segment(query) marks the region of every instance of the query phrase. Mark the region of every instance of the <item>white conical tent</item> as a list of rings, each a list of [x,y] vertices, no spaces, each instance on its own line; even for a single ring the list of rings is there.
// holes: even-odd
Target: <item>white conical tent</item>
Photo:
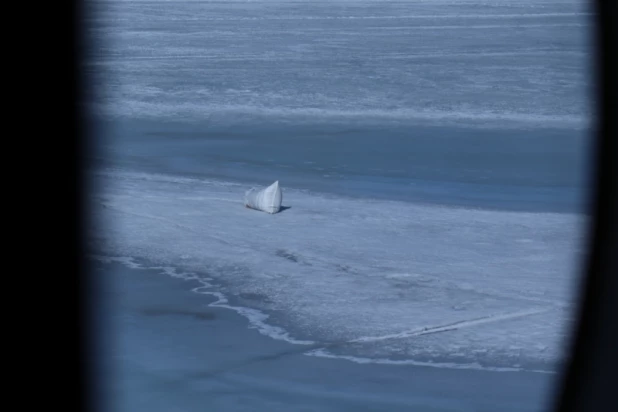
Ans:
[[[268,187],[260,190],[255,188],[253,188],[246,192],[245,197],[245,205],[246,207],[262,211],[273,214],[279,212],[282,202],[282,192],[279,186],[279,182],[277,181]]]

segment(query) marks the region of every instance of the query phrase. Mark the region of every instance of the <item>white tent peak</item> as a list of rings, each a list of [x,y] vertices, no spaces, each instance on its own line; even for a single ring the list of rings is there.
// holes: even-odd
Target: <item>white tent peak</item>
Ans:
[[[267,187],[262,189],[253,188],[246,192],[245,197],[245,205],[246,207],[262,211],[273,214],[280,211],[282,202],[282,192],[279,186],[279,182],[277,179],[274,183]]]

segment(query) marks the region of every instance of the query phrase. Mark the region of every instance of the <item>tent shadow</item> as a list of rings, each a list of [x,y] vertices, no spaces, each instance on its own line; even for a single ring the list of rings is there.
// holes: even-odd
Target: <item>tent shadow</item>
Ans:
[[[281,206],[279,212],[280,213],[291,208],[291,206]]]

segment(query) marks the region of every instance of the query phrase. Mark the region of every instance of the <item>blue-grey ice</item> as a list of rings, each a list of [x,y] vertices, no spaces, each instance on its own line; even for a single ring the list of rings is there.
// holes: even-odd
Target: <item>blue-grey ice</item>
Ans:
[[[418,364],[454,368],[553,371],[562,358],[572,323],[577,276],[584,239],[588,131],[594,118],[589,100],[589,12],[580,1],[297,1],[125,1],[99,2],[90,33],[99,41],[86,65],[101,86],[90,105],[105,132],[96,155],[103,166],[92,173],[99,189],[93,196],[93,214],[101,223],[94,236],[100,254],[190,273],[206,284],[198,293],[217,293],[264,335],[312,348],[308,355],[348,359],[360,363]],[[285,213],[250,213],[243,205],[243,194],[252,187],[281,179],[285,184]]]

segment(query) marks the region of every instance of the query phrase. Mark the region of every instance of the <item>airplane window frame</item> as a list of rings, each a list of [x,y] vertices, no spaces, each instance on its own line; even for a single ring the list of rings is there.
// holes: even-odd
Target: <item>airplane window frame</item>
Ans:
[[[573,328],[568,363],[560,379],[555,405],[555,411],[563,412],[612,410],[611,404],[618,406],[611,382],[618,382],[618,356],[615,351],[618,346],[618,336],[615,316],[618,312],[618,204],[617,200],[618,184],[616,162],[618,155],[616,140],[618,136],[617,113],[617,89],[616,74],[618,70],[615,52],[618,48],[617,35],[617,9],[615,1],[596,0],[591,3],[594,14],[594,43],[596,47],[595,83],[597,123],[593,136],[596,140],[591,171],[592,193],[591,221],[588,230],[588,252],[580,282],[580,295],[577,325]]]
[[[618,23],[616,3],[608,0],[595,0],[590,2],[594,10],[595,24],[596,67],[595,65],[597,129],[593,133],[596,140],[590,181],[594,187],[592,192],[591,222],[589,228],[589,247],[580,282],[580,301],[577,309],[578,320],[573,332],[567,364],[558,379],[553,410],[561,412],[611,410],[610,405],[618,403],[611,382],[618,382],[618,336],[615,316],[618,312],[618,173],[616,165],[618,150],[616,140],[618,136],[618,99],[616,75],[618,71],[616,59]],[[82,395],[79,401],[83,409],[92,410],[101,409],[98,368],[93,355],[97,353],[97,343],[88,322],[92,317],[95,282],[85,259],[86,244],[85,223],[88,217],[88,207],[85,194],[90,190],[85,177],[86,156],[92,145],[89,138],[94,132],[84,108],[79,105],[88,91],[88,79],[81,65],[89,44],[83,22],[88,2],[78,0],[73,5],[72,47],[74,56],[71,69],[73,88],[73,107],[72,129],[76,137],[75,142],[73,173],[77,178],[73,182],[76,230],[71,234],[76,245],[73,266],[76,270],[79,296],[78,324],[79,350],[77,354],[79,373],[78,390]]]

